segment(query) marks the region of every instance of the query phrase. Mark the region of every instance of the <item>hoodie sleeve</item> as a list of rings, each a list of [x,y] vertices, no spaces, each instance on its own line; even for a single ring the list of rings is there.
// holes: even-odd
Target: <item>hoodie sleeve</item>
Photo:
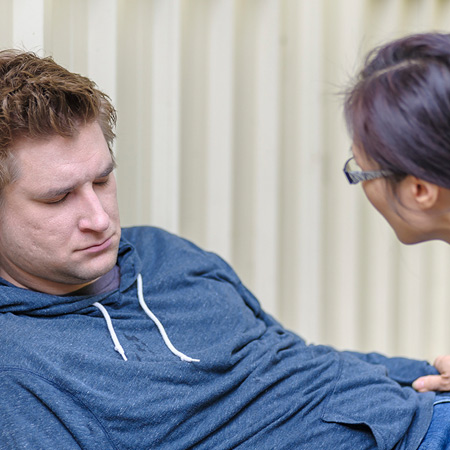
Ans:
[[[2,449],[11,450],[22,448],[59,448],[67,450],[86,448],[94,450],[115,448],[94,416],[68,392],[60,389],[57,385],[31,372],[17,369],[0,369],[0,430],[0,440]]]
[[[388,357],[378,353],[364,353],[347,351],[343,351],[339,352],[345,360],[347,358],[350,360],[356,358],[360,360],[373,365],[382,366],[386,371],[387,376],[398,383],[403,386],[411,386],[412,382],[421,376],[438,374],[436,368],[431,365],[426,361],[412,359],[401,357]],[[230,281],[235,287],[241,295],[245,302],[253,311],[256,316],[264,320],[265,323],[269,325],[281,326],[274,318],[263,310],[255,297],[242,283],[231,267],[219,257],[218,258],[225,268]],[[319,346],[323,348],[327,347],[331,350],[336,351],[336,349],[326,346]]]
[[[421,360],[417,360],[401,357],[388,357],[378,353],[343,352],[343,354],[350,358],[356,358],[371,364],[384,366],[387,371],[387,375],[402,386],[411,386],[413,381],[422,376],[439,374],[435,367],[431,365],[426,361]]]

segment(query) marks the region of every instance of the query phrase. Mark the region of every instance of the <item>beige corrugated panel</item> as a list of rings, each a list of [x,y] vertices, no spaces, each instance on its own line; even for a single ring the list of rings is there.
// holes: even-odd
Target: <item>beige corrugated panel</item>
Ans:
[[[341,92],[367,50],[377,44],[409,32],[435,30],[450,31],[450,0],[8,0],[0,2],[0,36],[2,47],[17,46],[50,54],[71,69],[92,77],[113,98],[119,113],[117,145],[119,197],[124,225],[151,224],[176,232],[227,258],[269,312],[310,341],[359,350],[373,350],[422,358],[450,352],[449,295],[450,252],[446,244],[434,243],[402,248],[383,219],[368,205],[359,187],[348,186],[341,171],[350,144],[342,118]]]

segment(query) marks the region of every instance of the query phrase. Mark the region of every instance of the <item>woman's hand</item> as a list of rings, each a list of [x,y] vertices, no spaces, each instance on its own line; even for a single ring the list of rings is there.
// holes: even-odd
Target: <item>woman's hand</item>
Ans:
[[[412,386],[415,390],[419,392],[436,391],[450,391],[450,355],[446,355],[437,357],[433,364],[435,368],[439,371],[440,375],[434,375],[424,376],[417,379],[413,382]]]

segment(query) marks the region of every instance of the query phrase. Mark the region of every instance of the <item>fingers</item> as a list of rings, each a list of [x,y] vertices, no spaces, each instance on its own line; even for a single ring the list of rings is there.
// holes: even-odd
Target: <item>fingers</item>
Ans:
[[[444,383],[441,375],[430,375],[428,376],[420,377],[413,382],[412,386],[415,390],[419,392],[438,391],[449,390],[445,388],[445,381]]]
[[[446,355],[437,357],[434,363],[435,368],[439,371],[440,375],[432,375],[421,377],[414,381],[413,385],[411,386],[419,392],[436,391],[450,391],[450,355]]]
[[[436,369],[438,370],[441,375],[445,375],[445,373],[448,377],[450,373],[450,355],[445,355],[441,356],[438,356],[435,360],[433,364]]]

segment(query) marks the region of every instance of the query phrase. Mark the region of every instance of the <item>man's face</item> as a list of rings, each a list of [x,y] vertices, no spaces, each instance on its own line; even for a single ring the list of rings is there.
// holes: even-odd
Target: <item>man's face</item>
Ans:
[[[18,286],[53,294],[64,294],[83,287],[107,272],[115,265],[121,232],[116,194],[115,176],[112,172],[114,166],[108,147],[98,123],[94,123],[79,128],[79,133],[70,139],[57,136],[44,140],[35,141],[28,139],[21,140],[13,149],[19,171],[18,179],[5,187],[0,204],[0,276]]]

